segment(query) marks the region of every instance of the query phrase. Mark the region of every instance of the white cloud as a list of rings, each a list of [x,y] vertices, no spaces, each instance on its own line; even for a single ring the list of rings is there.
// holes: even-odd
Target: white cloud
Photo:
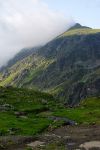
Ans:
[[[35,46],[43,44],[47,42],[65,30],[72,22],[73,21],[69,19],[67,20],[66,16],[58,12],[54,12],[54,11],[49,9],[48,5],[43,2],[43,0],[0,0],[0,66],[6,62],[10,58],[19,50],[24,47],[28,47]]]

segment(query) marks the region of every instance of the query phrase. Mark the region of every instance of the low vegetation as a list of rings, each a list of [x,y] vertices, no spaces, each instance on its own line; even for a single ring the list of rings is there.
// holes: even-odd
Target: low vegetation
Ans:
[[[54,98],[50,95],[35,91],[23,89],[19,89],[10,87],[6,88],[0,88],[0,135],[7,135],[9,134],[14,135],[12,134],[21,135],[33,135],[42,131],[48,127],[51,122],[51,120],[45,119],[47,118],[37,116],[38,113],[49,110],[49,109],[53,102]]]
[[[99,120],[100,116],[100,98],[94,97],[90,97],[92,98],[88,98],[84,100],[80,103],[80,105],[75,108],[63,108],[59,110],[61,111],[57,110],[58,111],[54,112],[54,115],[64,117],[66,117],[77,122],[79,124],[87,124],[85,125],[92,124],[90,125],[95,124],[100,124],[100,118]]]
[[[4,88],[1,87],[0,90],[0,135],[35,135],[45,130],[46,129],[51,130],[55,128],[59,127],[64,124],[64,119],[62,118],[66,118],[76,122],[79,124],[100,124],[100,109],[99,111],[100,105],[100,99],[99,97],[89,98],[81,102],[81,103],[78,107],[74,108],[65,108],[65,106],[58,101],[58,103],[51,95],[44,93],[43,93],[36,91],[24,89],[20,89],[10,87]]]
[[[58,37],[62,37],[76,35],[86,35],[93,34],[100,33],[100,29],[92,29],[86,28],[88,29],[84,28],[80,28],[82,29],[76,29],[70,30],[64,33],[60,36]]]

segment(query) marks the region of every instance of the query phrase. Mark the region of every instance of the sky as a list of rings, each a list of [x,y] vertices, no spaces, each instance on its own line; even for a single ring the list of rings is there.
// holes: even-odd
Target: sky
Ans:
[[[48,3],[49,7],[50,8],[54,10],[59,11],[65,14],[66,16],[71,17],[77,22],[84,25],[89,26],[93,28],[100,28],[100,0],[44,0],[44,2]]]
[[[39,46],[44,44],[63,32],[65,31],[71,26],[75,24],[75,22],[80,23],[80,24],[94,28],[100,28],[100,0],[0,0],[0,66],[6,64],[8,60],[14,56],[18,51],[23,48],[30,47]]]

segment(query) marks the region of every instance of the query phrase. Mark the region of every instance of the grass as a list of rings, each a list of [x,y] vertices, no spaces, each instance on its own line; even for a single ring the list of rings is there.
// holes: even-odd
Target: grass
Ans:
[[[8,131],[12,128],[16,131],[12,132],[11,130],[12,134],[21,135],[34,135],[41,132],[42,131],[48,127],[50,123],[50,121],[44,118],[40,118],[35,116],[34,115],[28,118],[22,119],[24,118],[16,118],[13,114],[5,113],[0,113],[0,128],[1,132],[0,130],[1,135],[7,135],[11,132]]]
[[[87,29],[89,28],[85,29],[87,28],[83,28],[81,29],[76,29],[70,30],[59,36],[58,38],[63,37],[75,35],[82,35],[93,34],[100,33],[100,29]]]
[[[5,72],[4,74],[0,74],[0,86],[3,86],[12,85],[16,87],[22,87],[23,85],[27,86],[28,84],[32,83],[33,79],[37,77],[51,64],[56,60],[52,59],[46,59],[41,56],[39,56],[35,55],[35,58],[32,54],[32,56],[28,56],[28,57],[18,62],[8,69],[8,71],[5,76]],[[34,88],[38,88],[35,86],[34,84]],[[33,89],[33,86],[32,87]]]
[[[28,75],[24,80],[23,82],[25,86],[26,83],[26,85],[30,83],[31,83],[34,78],[38,77],[38,75],[40,75],[48,66],[54,62],[54,60],[53,59],[49,60],[48,58],[48,60],[41,58],[40,63],[41,64],[37,64],[37,66],[33,68],[33,66],[30,70]]]
[[[78,123],[79,124],[100,124],[100,98],[94,97],[85,99],[85,100],[81,102],[80,106],[79,106],[75,108],[65,108],[61,102],[55,100],[52,95],[51,95],[37,91],[19,88],[11,88],[13,87],[3,88],[1,86],[0,91],[0,135],[35,135],[43,131],[49,127],[52,129],[60,127],[64,122],[62,121],[64,120],[54,121],[48,118],[51,116],[65,117]],[[18,113],[24,113],[21,115],[16,115],[16,111]]]
[[[66,117],[70,119],[75,121],[80,124],[91,124],[95,123],[96,124],[100,124],[100,98],[99,98],[93,97],[95,98],[88,98],[81,102],[80,106],[75,108],[70,108],[66,109],[62,108],[60,111],[58,110],[57,109],[54,113],[54,115],[64,117]]]
[[[9,129],[14,128],[15,130],[13,134],[28,135],[33,135],[38,133],[42,131],[48,127],[51,122],[51,121],[44,117],[41,117],[37,116],[37,114],[43,111],[48,110],[50,106],[53,102],[54,100],[52,96],[47,94],[31,90],[24,89],[20,89],[14,88],[8,87],[10,88],[1,88],[0,91],[0,106],[2,106],[6,104],[12,107],[14,109],[4,111],[0,111],[0,131],[1,135],[4,134],[9,134]],[[15,116],[15,112],[23,112],[27,115],[23,117],[21,117],[23,118]]]
[[[0,86],[5,86],[12,82],[17,75],[17,72],[14,73],[9,76],[9,77],[4,80],[5,81],[0,82]]]

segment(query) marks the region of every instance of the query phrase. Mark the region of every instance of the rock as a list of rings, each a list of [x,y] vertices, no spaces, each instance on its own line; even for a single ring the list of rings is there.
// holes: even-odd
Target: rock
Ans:
[[[77,123],[75,122],[76,121],[70,120],[67,118],[60,117],[52,116],[48,118],[54,121],[63,121],[63,125],[77,125]]]
[[[80,148],[86,148],[84,149],[89,150],[93,148],[99,148],[100,150],[100,141],[89,141],[91,142],[87,142],[85,143],[80,145]]]
[[[8,104],[2,104],[4,105],[0,105],[0,111],[7,111],[14,110],[14,107],[12,105]]]
[[[45,144],[45,142],[37,141],[33,141],[35,142],[32,142],[26,145],[29,147],[34,148]]]
[[[10,135],[13,135],[17,132],[21,130],[20,128],[10,128],[8,131]]]
[[[20,116],[20,118],[25,119],[29,118],[26,116]]]
[[[22,117],[22,116],[26,117],[27,113],[25,112],[15,112],[14,115],[15,113],[16,117]]]

